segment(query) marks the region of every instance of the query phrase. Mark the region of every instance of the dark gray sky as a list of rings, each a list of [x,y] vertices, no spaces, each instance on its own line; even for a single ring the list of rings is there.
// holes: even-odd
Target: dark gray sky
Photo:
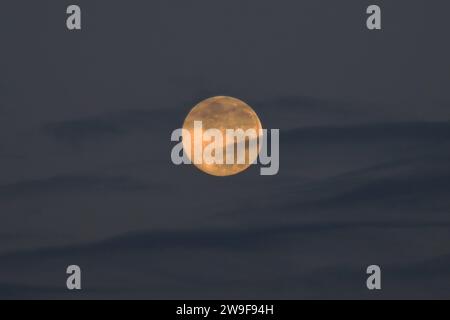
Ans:
[[[365,28],[365,10],[373,1],[285,1],[253,0],[135,1],[113,0],[75,1],[82,7],[83,31],[70,33],[65,27],[65,7],[76,2],[2,0],[0,12],[0,298],[223,298],[450,298],[450,92],[450,46],[448,40],[448,1],[376,1],[383,9],[383,31],[371,32]],[[262,177],[256,167],[234,177],[222,179],[208,176],[190,166],[175,167],[170,160],[170,135],[197,102],[218,94],[240,98],[255,108],[265,127],[281,129],[281,164],[278,176]],[[77,263],[83,270],[83,292],[68,295],[65,288],[65,267]],[[383,268],[383,292],[367,292],[365,268],[372,263]]]

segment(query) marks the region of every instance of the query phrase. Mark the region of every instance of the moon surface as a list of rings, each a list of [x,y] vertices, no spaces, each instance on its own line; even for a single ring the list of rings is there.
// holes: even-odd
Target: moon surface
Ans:
[[[199,164],[192,161],[194,147],[206,149],[205,148],[212,141],[198,140],[194,139],[194,121],[202,121],[203,132],[209,129],[217,129],[221,131],[222,135],[225,139],[227,129],[241,129],[245,131],[249,129],[254,129],[259,136],[262,128],[260,120],[254,110],[244,102],[236,98],[224,96],[217,96],[205,100],[196,105],[189,113],[184,122],[183,128],[190,132],[190,139],[186,139],[185,134],[183,134],[183,148],[185,153],[198,169],[208,174],[216,176],[229,176],[238,174],[247,169],[256,159],[259,154],[249,153],[249,144],[245,143],[245,164],[237,164],[237,160],[232,164],[216,164],[218,163],[208,164],[204,161]],[[224,159],[226,156],[226,146],[224,143],[223,148]],[[234,149],[237,150],[237,141],[234,141]],[[236,152],[234,157],[237,158]],[[258,144],[258,152],[260,147]]]

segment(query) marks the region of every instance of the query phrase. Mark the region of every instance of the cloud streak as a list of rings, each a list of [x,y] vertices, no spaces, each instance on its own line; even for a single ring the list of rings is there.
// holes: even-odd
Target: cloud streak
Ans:
[[[166,130],[171,123],[176,123],[177,119],[182,123],[182,118],[177,111],[168,109],[164,110],[129,109],[115,112],[72,120],[57,121],[48,123],[42,126],[41,129],[44,134],[60,141],[74,144],[87,142],[104,138],[112,138],[138,132],[148,132],[157,131],[162,129]]]
[[[113,191],[120,192],[127,192],[152,189],[155,191],[161,186],[153,186],[144,182],[129,177],[121,176],[84,175],[68,175],[66,176],[56,176],[47,178],[30,180],[25,180],[4,185],[0,185],[0,198],[8,199],[22,197],[37,196],[45,194],[55,194],[77,192],[91,192],[95,191],[102,192],[109,192]]]
[[[395,141],[421,142],[425,141],[438,142],[450,142],[450,122],[394,122],[392,123],[383,123],[356,125],[340,126],[311,127],[307,127],[284,131],[283,134],[284,141],[288,143],[300,143],[304,142],[317,143],[345,142],[352,143]]]

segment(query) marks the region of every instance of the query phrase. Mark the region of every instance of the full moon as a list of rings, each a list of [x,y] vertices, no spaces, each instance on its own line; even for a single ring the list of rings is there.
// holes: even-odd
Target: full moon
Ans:
[[[203,126],[203,130],[214,129],[219,129],[225,138],[227,129],[241,129],[245,131],[249,129],[254,129],[259,136],[262,126],[260,121],[254,110],[244,102],[236,98],[223,96],[217,96],[205,100],[196,105],[189,113],[184,122],[183,128],[190,133],[192,138],[194,135],[194,121],[201,121]],[[195,167],[208,174],[216,176],[229,176],[238,174],[247,169],[256,159],[258,155],[249,152],[249,145],[247,142],[245,145],[245,164],[229,164],[225,163],[221,164],[214,163],[208,164],[204,162],[199,164],[194,162]],[[194,148],[204,148],[210,143],[204,140],[186,139],[183,133],[183,148],[187,155],[191,161]],[[227,145],[223,145],[223,154],[226,154]],[[235,142],[234,150],[237,150],[237,142]]]

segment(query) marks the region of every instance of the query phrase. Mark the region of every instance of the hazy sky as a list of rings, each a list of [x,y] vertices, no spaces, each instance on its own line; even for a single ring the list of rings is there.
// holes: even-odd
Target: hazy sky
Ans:
[[[448,1],[376,1],[382,7],[383,31],[369,32],[365,26],[365,10],[373,1],[287,1],[251,0],[135,1],[116,0],[40,1],[2,0],[0,12],[0,298],[255,298],[450,298],[450,92],[450,45],[448,41]],[[197,102],[215,95],[230,95],[246,101],[258,113],[265,128],[279,128],[281,137],[280,174],[263,178],[256,167],[240,175],[223,179],[205,175],[191,166],[174,166],[170,160],[170,133],[181,126],[186,115]],[[77,263],[83,270],[83,292],[67,293],[65,267]],[[372,263],[383,268],[383,291],[376,293],[367,291],[365,268]],[[67,6],[76,2],[82,9],[82,32],[68,32],[65,23]]]

